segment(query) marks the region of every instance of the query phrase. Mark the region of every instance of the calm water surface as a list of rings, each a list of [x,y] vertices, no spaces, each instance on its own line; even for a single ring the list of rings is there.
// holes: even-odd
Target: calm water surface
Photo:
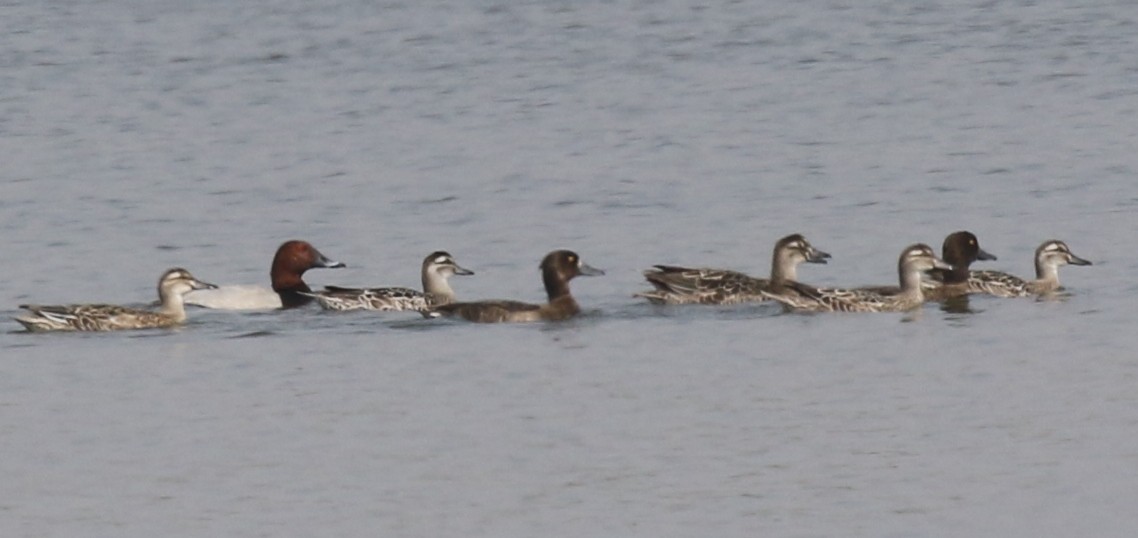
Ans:
[[[349,268],[309,272],[312,285],[418,285],[418,262],[431,250],[446,249],[478,274],[452,281],[462,298],[543,298],[536,263],[551,248],[571,247],[608,275],[573,282],[586,316],[555,325],[485,326],[367,313],[193,311],[181,330],[93,335],[27,335],[7,321],[0,345],[0,535],[15,536],[1129,536],[1138,525],[1138,417],[1134,245],[1138,127],[1138,11],[1125,2],[823,2],[700,4],[677,2],[460,2],[418,3],[156,2],[42,3],[17,0],[0,9],[0,163],[0,314],[10,318],[22,302],[150,302],[162,270],[183,265],[211,283],[265,284],[272,251],[286,238],[305,238]],[[972,230],[999,260],[982,266],[1030,275],[1032,251],[1046,238],[1060,238],[1096,265],[1060,271],[1071,295],[1055,301],[972,299],[961,309],[929,305],[914,314],[786,316],[771,306],[659,308],[630,297],[645,286],[638,271],[654,263],[710,265],[766,274],[774,241],[798,231],[834,256],[829,265],[802,267],[801,279],[822,285],[890,284],[900,249],[919,240],[936,246],[958,228]]]

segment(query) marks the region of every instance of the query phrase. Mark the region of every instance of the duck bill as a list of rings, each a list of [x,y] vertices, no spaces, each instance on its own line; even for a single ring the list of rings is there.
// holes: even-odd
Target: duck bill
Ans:
[[[983,250],[984,249],[979,249],[977,255],[977,260],[992,261],[996,261],[998,258],[994,255]]]
[[[831,254],[812,248],[807,252],[806,262],[810,263],[823,264],[827,264],[827,259],[831,258]]]
[[[347,266],[344,263],[332,260],[328,258],[318,251],[316,251],[316,260],[313,266],[317,268],[343,268]]]
[[[476,274],[470,270],[454,264],[453,267],[454,274],[457,275],[469,276]]]
[[[606,274],[603,270],[593,267],[581,261],[578,266],[579,274],[583,276],[600,276]]]
[[[191,280],[191,287],[193,290],[218,289],[218,286],[213,284],[198,280]]]
[[[951,271],[954,270],[954,266],[946,262],[939,258],[933,258],[933,268],[929,271],[939,269],[947,271]]]
[[[1074,255],[1075,254],[1070,254],[1069,263],[1073,265],[1088,266],[1093,265],[1091,261],[1084,259]]]

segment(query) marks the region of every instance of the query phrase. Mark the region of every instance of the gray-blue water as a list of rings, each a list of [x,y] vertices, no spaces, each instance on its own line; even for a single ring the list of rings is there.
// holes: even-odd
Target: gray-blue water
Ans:
[[[285,239],[305,238],[349,268],[309,272],[311,285],[416,285],[422,256],[443,248],[478,275],[452,279],[461,298],[543,299],[536,263],[552,248],[570,247],[609,274],[572,283],[587,316],[553,325],[485,326],[418,320],[414,315],[301,311],[250,313],[193,310],[183,330],[30,336],[9,320],[0,336],[0,528],[2,536],[1130,536],[1138,525],[1138,374],[1134,235],[1138,205],[1138,9],[1126,2],[669,2],[126,2],[16,2],[0,6],[0,315],[11,317],[22,302],[151,302],[159,273],[176,265],[218,284],[266,284],[272,251]],[[656,308],[630,297],[645,286],[638,272],[654,263],[717,266],[765,274],[774,240],[797,231],[834,256],[829,265],[801,267],[800,278],[819,285],[891,284],[902,247],[970,229],[999,260],[976,265],[1030,276],[1034,247],[1053,236],[1096,265],[1060,271],[1071,296],[1061,301],[971,299],[964,314],[928,305],[915,315],[787,315],[770,306]]]

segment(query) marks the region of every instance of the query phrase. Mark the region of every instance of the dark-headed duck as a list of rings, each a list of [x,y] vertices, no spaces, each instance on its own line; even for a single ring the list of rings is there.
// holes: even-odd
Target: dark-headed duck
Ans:
[[[577,253],[567,250],[556,250],[545,256],[540,265],[544,284],[548,297],[548,304],[533,304],[516,301],[502,300],[451,303],[432,308],[427,315],[431,317],[459,317],[470,321],[484,323],[550,321],[566,320],[580,313],[580,307],[570,293],[569,281],[578,276],[589,276],[604,275],[603,271],[592,267],[583,262]]]
[[[926,300],[943,300],[968,294],[967,280],[971,263],[978,260],[997,260],[995,256],[981,249],[975,235],[966,231],[958,231],[946,236],[942,246],[942,259],[954,267],[950,271],[939,269],[930,270],[927,274],[927,278],[921,281]],[[899,294],[900,288],[891,286],[870,286],[857,288],[857,290],[884,295]]]
[[[929,279],[924,282],[924,292],[927,300],[941,300],[965,295],[971,292],[968,284],[970,273],[970,264],[978,260],[995,261],[997,257],[985,251],[980,247],[977,237],[968,231],[959,231],[951,234],[946,237],[942,246],[942,259],[954,267],[950,270],[935,269],[929,272]]]
[[[311,290],[301,277],[307,270],[315,268],[343,268],[345,264],[331,260],[306,241],[292,240],[283,243],[277,250],[272,263],[270,273],[272,289],[254,285],[226,285],[216,289],[191,293],[186,298],[186,303],[213,309],[242,310],[256,310],[299,307],[309,303],[314,298],[302,294]]]

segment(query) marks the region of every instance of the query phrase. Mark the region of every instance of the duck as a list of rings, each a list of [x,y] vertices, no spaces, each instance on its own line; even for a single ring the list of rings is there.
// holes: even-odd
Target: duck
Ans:
[[[312,291],[301,277],[307,270],[315,268],[342,268],[347,266],[343,263],[331,260],[309,243],[301,240],[290,240],[281,244],[275,254],[270,270],[271,288],[254,285],[228,285],[209,290],[197,291],[187,295],[185,302],[192,305],[213,309],[236,310],[255,310],[288,309],[306,305],[315,300],[309,295],[303,295]]]
[[[352,288],[335,286],[326,286],[323,291],[303,294],[313,297],[322,308],[329,310],[423,311],[432,306],[447,304],[455,302],[455,294],[448,281],[452,275],[474,275],[474,272],[459,266],[452,256],[447,251],[437,251],[428,255],[422,262],[421,269],[422,291],[403,287]]]
[[[898,271],[900,286],[896,293],[883,293],[865,289],[846,289],[818,288],[796,282],[787,282],[778,292],[762,292],[767,296],[793,310],[819,312],[896,312],[910,310],[920,306],[925,300],[921,284],[922,273],[936,269],[949,271],[953,269],[951,265],[937,257],[930,246],[919,243],[905,247],[898,260]]]
[[[926,300],[944,300],[969,294],[971,291],[968,282],[970,275],[970,264],[976,261],[997,261],[997,256],[987,252],[980,247],[978,239],[975,235],[967,231],[959,231],[951,234],[946,237],[942,246],[942,259],[953,267],[952,270],[935,269],[928,272],[930,278],[921,282]]]
[[[194,290],[213,289],[217,286],[199,280],[182,268],[172,268],[163,273],[158,282],[159,309],[155,311],[103,304],[80,304],[45,306],[28,304],[19,306],[30,313],[14,318],[30,332],[61,331],[106,331],[174,327],[185,323],[184,295]]]
[[[977,237],[969,231],[957,231],[946,236],[942,245],[942,259],[954,267],[952,271],[934,269],[925,274],[929,277],[922,280],[922,287],[926,300],[935,301],[945,300],[966,295],[971,293],[968,283],[970,265],[977,260],[996,261],[997,257],[981,248]],[[857,289],[887,295],[897,294],[900,290],[895,286],[874,286]]]
[[[775,290],[785,282],[797,280],[797,266],[802,263],[826,264],[831,255],[812,246],[802,234],[794,233],[778,240],[773,248],[770,279],[756,278],[737,271],[707,268],[691,268],[656,264],[653,269],[644,271],[643,276],[656,289],[637,293],[633,297],[642,297],[654,304],[731,304],[769,300],[762,292]]]
[[[543,305],[510,300],[495,300],[468,302],[456,302],[432,307],[428,310],[427,317],[455,317],[478,323],[557,321],[565,320],[576,316],[580,311],[579,305],[570,293],[569,281],[578,276],[596,276],[605,275],[604,271],[587,265],[576,252],[568,250],[554,250],[546,255],[540,263],[544,285],[549,301]]]
[[[1058,275],[1058,268],[1064,265],[1091,266],[1092,262],[1074,254],[1065,242],[1058,240],[1046,240],[1035,250],[1035,262],[1036,276],[1035,280],[1026,280],[1004,272],[987,270],[972,272],[967,283],[972,292],[1004,297],[1021,297],[1043,295],[1062,290]]]

